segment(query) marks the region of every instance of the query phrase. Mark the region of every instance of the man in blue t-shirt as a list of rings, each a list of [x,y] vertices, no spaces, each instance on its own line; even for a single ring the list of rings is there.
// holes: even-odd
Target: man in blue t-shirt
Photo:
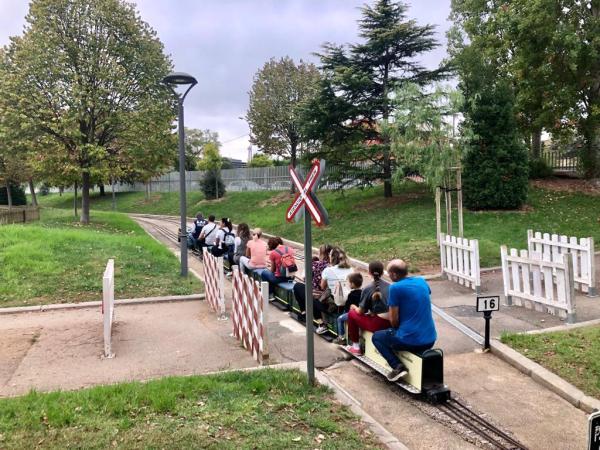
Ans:
[[[409,373],[394,352],[402,350],[420,352],[432,348],[437,338],[437,335],[431,309],[430,288],[424,279],[420,277],[408,277],[408,268],[406,263],[399,259],[391,261],[388,265],[387,270],[391,279],[394,283],[389,287],[388,301],[389,311],[389,318],[392,328],[375,332],[372,339],[374,345],[386,360],[392,369],[388,375],[389,381],[395,381]]]

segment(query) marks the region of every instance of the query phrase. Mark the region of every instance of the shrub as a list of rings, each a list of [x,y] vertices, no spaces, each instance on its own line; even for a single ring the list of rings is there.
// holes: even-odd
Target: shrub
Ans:
[[[226,193],[225,186],[222,180],[220,170],[208,170],[203,178],[200,182],[200,187],[206,199],[210,200],[223,197]]]
[[[48,184],[44,183],[40,186],[39,190],[39,194],[42,196],[46,196],[49,195],[50,191],[50,187]]]
[[[553,175],[553,171],[551,167],[547,163],[544,159],[540,158],[533,158],[529,160],[529,179],[537,179],[548,178]]]
[[[520,139],[515,121],[512,92],[507,85],[500,84],[491,87],[472,101],[467,109],[465,124],[472,136],[467,143],[464,160],[463,183],[465,206],[470,209],[515,209],[521,207],[527,198],[528,180],[528,157],[526,148]]]
[[[27,203],[25,192],[23,188],[19,185],[11,185],[11,194],[13,207],[14,206],[26,205]],[[0,205],[8,205],[8,199],[6,189],[6,187],[0,187]]]

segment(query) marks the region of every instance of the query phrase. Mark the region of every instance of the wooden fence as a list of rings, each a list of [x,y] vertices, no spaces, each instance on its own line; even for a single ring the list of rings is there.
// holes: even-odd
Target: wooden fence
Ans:
[[[441,233],[440,238],[441,270],[449,279],[472,288],[479,294],[481,285],[480,274],[480,260],[479,255],[478,240],[472,240],[448,235]]]
[[[25,223],[35,221],[40,219],[39,207],[25,206],[15,206],[10,209],[4,206],[0,206],[0,225],[5,224],[21,223]]]
[[[507,304],[511,305],[512,303],[542,312],[546,312],[566,318],[568,323],[572,323],[576,320],[572,257],[571,253],[559,254],[541,254],[535,252],[531,254],[526,250],[511,249],[509,254],[507,247],[502,245],[501,251],[504,291]]]
[[[594,241],[592,237],[578,239],[577,237],[570,237],[562,235],[534,232],[528,229],[528,250],[531,255],[533,252],[542,254],[549,260],[556,255],[568,253],[572,254],[573,266],[573,277],[576,289],[586,293],[590,296],[594,296],[597,294],[595,272]]]

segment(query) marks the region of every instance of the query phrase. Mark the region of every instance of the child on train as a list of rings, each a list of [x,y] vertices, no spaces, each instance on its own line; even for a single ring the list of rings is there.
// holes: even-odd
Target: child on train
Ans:
[[[354,272],[348,275],[347,280],[351,290],[348,295],[344,308],[344,313],[337,318],[337,330],[338,336],[334,342],[342,346],[346,342],[345,333],[345,324],[348,318],[348,314],[352,305],[358,306],[361,298],[363,278],[359,272]]]

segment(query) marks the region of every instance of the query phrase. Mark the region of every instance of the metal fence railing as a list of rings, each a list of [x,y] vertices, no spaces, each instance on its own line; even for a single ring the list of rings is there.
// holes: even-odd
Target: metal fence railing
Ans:
[[[267,190],[271,191],[286,190],[291,188],[291,181],[287,166],[276,166],[272,167],[225,169],[221,171],[221,176],[228,192],[241,191],[258,191]],[[170,172],[149,181],[148,185],[138,182],[132,184],[120,183],[115,185],[115,192],[141,192],[147,189],[151,192],[179,192],[179,172]],[[344,169],[334,166],[327,166],[319,188],[328,190],[337,189],[343,186],[352,186],[359,183],[344,176]],[[186,191],[197,191],[205,171],[186,171]],[[356,165],[357,169],[366,170],[373,166],[368,163],[361,163]],[[111,190],[110,186],[106,186],[107,190]]]
[[[553,171],[567,173],[577,173],[579,169],[579,157],[576,150],[569,150],[547,149],[543,148],[540,154],[541,157]]]

